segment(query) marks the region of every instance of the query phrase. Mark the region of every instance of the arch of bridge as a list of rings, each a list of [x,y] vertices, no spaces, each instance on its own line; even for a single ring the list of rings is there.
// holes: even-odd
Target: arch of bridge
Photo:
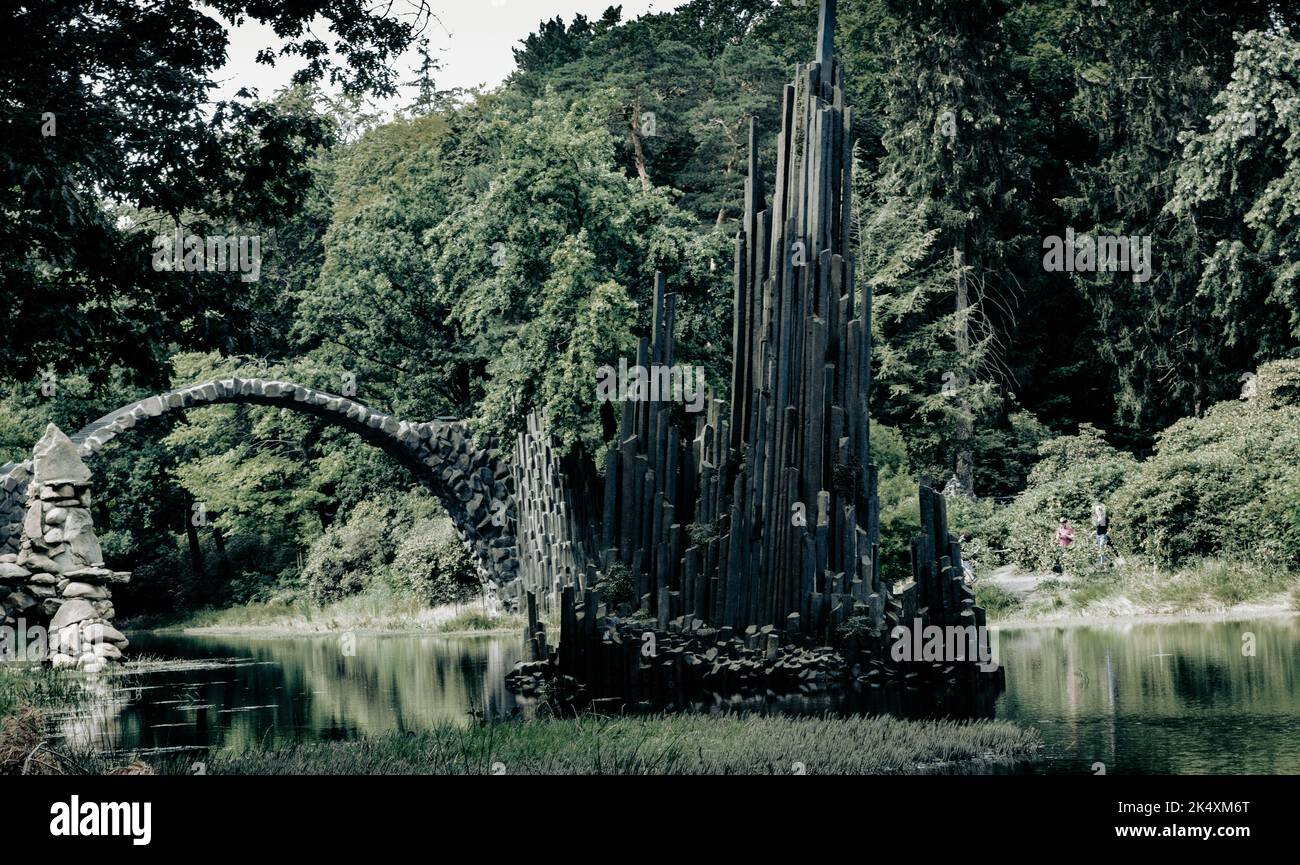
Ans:
[[[518,573],[513,529],[515,509],[512,472],[493,441],[476,444],[468,430],[456,420],[444,418],[415,423],[372,410],[355,400],[289,382],[231,377],[162,393],[127,405],[92,422],[71,437],[82,459],[89,460],[114,438],[139,424],[171,411],[225,403],[240,403],[275,406],[319,417],[356,434],[398,460],[442,502],[472,556],[482,580],[500,587],[512,581]],[[32,467],[31,461],[0,466],[0,554],[17,552],[21,540],[22,518]]]

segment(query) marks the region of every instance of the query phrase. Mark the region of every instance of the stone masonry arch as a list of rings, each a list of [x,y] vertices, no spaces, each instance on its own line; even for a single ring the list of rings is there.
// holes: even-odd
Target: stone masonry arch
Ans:
[[[355,400],[285,381],[230,377],[169,391],[125,406],[94,421],[70,437],[81,459],[89,460],[109,442],[127,430],[170,411],[227,403],[276,406],[319,417],[354,433],[399,461],[441,501],[470,553],[481,579],[492,591],[513,581],[517,574],[513,478],[494,441],[476,444],[468,430],[455,419],[441,418],[426,422],[410,422],[376,411]],[[22,520],[34,463],[30,460],[0,466],[0,558],[18,554],[22,538]]]

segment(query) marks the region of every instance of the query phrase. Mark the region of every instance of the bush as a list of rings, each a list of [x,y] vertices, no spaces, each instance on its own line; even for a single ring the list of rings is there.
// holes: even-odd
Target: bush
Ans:
[[[303,571],[303,580],[311,597],[319,604],[332,601],[364,591],[380,568],[389,562],[393,552],[391,530],[398,513],[394,508],[375,500],[368,500],[357,506],[344,522],[335,522],[309,549]]]
[[[1021,602],[1018,597],[994,583],[976,583],[975,590],[975,596],[976,604],[984,609],[988,617],[997,618],[1005,616],[1021,606]]]
[[[596,584],[601,594],[602,600],[610,610],[622,603],[632,603],[634,599],[634,590],[631,570],[623,563],[614,562]]]
[[[1111,447],[1096,429],[1084,424],[1077,435],[1058,437],[1039,446],[1040,461],[1029,474],[1028,487],[1011,504],[990,514],[976,509],[968,517],[1003,559],[1033,571],[1051,568],[1058,556],[1054,535],[1059,517],[1067,517],[1076,529],[1076,544],[1064,555],[1067,574],[1089,573],[1097,568],[1091,521],[1091,503],[1098,501],[1108,504],[1113,556],[1121,552],[1145,555],[1160,566],[1172,569],[1203,558],[1221,558],[1260,568],[1288,571],[1300,568],[1300,470],[1293,464],[1300,449],[1300,359],[1262,365],[1253,381],[1254,393],[1214,405],[1203,417],[1180,420],[1158,436],[1154,455],[1141,462]],[[958,507],[959,520],[968,518]]]
[[[394,587],[408,592],[430,605],[467,602],[479,593],[479,581],[469,554],[448,517],[417,520],[399,544],[391,568]]]
[[[1251,397],[1217,403],[1202,417],[1181,420],[1158,437],[1157,450],[1124,485],[1114,501],[1115,528],[1124,544],[1166,566],[1176,566],[1199,557],[1225,557],[1262,566],[1286,569],[1300,568],[1300,474],[1294,465],[1300,439],[1300,360],[1269,363],[1259,369]]]
[[[1139,464],[1133,457],[1110,446],[1097,429],[1084,424],[1077,435],[1058,437],[1042,444],[1039,449],[1041,459],[1029,475],[1029,487],[1011,503],[986,519],[984,526],[986,544],[1000,552],[1000,559],[1026,569],[1041,571],[1049,569],[1057,563],[1059,550],[1054,536],[1061,517],[1068,519],[1075,530],[1075,542],[1065,555],[1066,572],[1075,573],[1096,563],[1091,518],[1092,504],[1099,501],[1108,504],[1113,535],[1123,509],[1112,502],[1117,492],[1136,471]]]
[[[880,505],[881,575],[894,580],[911,579],[911,542],[919,533],[919,504],[917,478],[908,471],[908,454],[903,438],[896,430],[873,421],[870,425],[870,456],[878,471],[877,493]]]

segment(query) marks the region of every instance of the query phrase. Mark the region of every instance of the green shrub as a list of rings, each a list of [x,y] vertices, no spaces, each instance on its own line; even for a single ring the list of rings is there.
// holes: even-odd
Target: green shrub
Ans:
[[[1111,447],[1096,429],[1084,424],[1076,435],[1058,437],[1039,446],[1040,459],[1028,476],[1028,487],[1008,505],[997,509],[981,503],[953,502],[949,520],[955,531],[969,528],[991,548],[990,559],[1037,571],[1049,570],[1059,559],[1054,533],[1061,516],[1070,520],[1076,531],[1076,542],[1063,556],[1066,573],[1078,576],[1099,572],[1091,520],[1091,503],[1105,502],[1110,518],[1110,557],[1135,554],[1163,568],[1176,568],[1205,559],[1221,558],[1244,567],[1286,573],[1300,569],[1300,469],[1294,464],[1300,451],[1300,359],[1268,363],[1258,370],[1252,395],[1215,404],[1202,417],[1182,419],[1159,435],[1154,453],[1142,462]],[[1230,604],[1245,591],[1238,568],[1223,571],[1211,596]]]
[[[622,603],[632,603],[634,599],[634,589],[631,571],[627,566],[621,563],[615,562],[606,571],[596,585],[600,592],[602,601],[611,609]]]
[[[985,582],[975,584],[976,603],[985,610],[987,615],[991,618],[1003,617],[1013,612],[1022,605],[1020,599],[997,584]]]
[[[1123,484],[1137,471],[1138,463],[1133,457],[1110,446],[1097,429],[1084,424],[1077,435],[1058,437],[1042,444],[1039,449],[1041,459],[1030,473],[1028,488],[1011,503],[985,518],[986,543],[1000,552],[1001,559],[1029,570],[1042,571],[1050,569],[1057,563],[1059,554],[1055,534],[1061,517],[1068,519],[1075,530],[1075,543],[1064,554],[1066,573],[1075,573],[1095,566],[1096,554],[1091,517],[1092,505],[1099,501],[1108,504],[1113,538],[1120,510],[1112,501]]]
[[[390,534],[397,512],[393,507],[375,500],[368,500],[358,505],[344,521],[335,523],[309,547],[303,571],[303,580],[311,597],[320,604],[364,591],[379,568],[389,562],[393,552]]]
[[[408,592],[430,605],[466,602],[479,593],[479,581],[471,559],[449,518],[441,518],[417,520],[399,543],[391,568],[395,587]]]
[[[1266,567],[1293,569],[1300,567],[1300,474],[1294,464],[1300,449],[1300,361],[1279,361],[1259,368],[1253,396],[1217,403],[1203,417],[1182,419],[1159,435],[1156,452],[1135,471],[1116,496],[1112,512],[1113,530],[1122,544],[1169,567],[1201,557],[1225,557]]]
[[[919,533],[919,507],[917,478],[908,471],[908,453],[902,436],[895,430],[872,421],[870,425],[870,454],[878,472],[877,494],[880,506],[881,571],[886,578],[901,580],[911,578],[911,542]]]

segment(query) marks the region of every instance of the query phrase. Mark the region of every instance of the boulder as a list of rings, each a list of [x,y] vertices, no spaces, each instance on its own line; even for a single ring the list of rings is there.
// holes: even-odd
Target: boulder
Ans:
[[[103,642],[93,644],[93,653],[99,658],[122,659],[122,653],[114,644]]]
[[[70,582],[63,592],[63,598],[83,598],[89,600],[107,600],[110,596],[108,590],[103,587],[81,582]]]
[[[81,636],[79,624],[72,624],[55,632],[57,641],[53,648],[57,651],[70,655],[79,654]]]
[[[16,564],[8,562],[0,562],[0,580],[23,580],[31,576],[31,572],[24,568]]]
[[[96,610],[89,601],[79,599],[65,600],[53,616],[48,629],[53,631],[84,620],[97,617]]]
[[[94,584],[129,582],[129,572],[115,572],[103,567],[85,566],[71,569],[65,572],[64,576],[71,581]]]
[[[56,574],[61,572],[61,568],[53,559],[41,554],[25,551],[19,554],[19,564],[34,572],[44,572],[48,574]],[[31,578],[36,581],[36,575]]]
[[[34,475],[32,482],[42,486],[53,484],[88,484],[91,478],[91,472],[81,459],[74,444],[57,426],[51,423],[47,427],[45,433],[33,450]]]
[[[102,549],[93,531],[84,531],[74,537],[66,538],[67,551],[71,559],[70,565],[74,567],[78,565],[87,565],[98,566],[103,564],[103,554]],[[60,559],[56,556],[56,561]]]
[[[93,520],[88,509],[78,507],[65,509],[62,531],[69,540],[72,536],[93,530]]]
[[[40,537],[42,534],[42,510],[40,502],[34,502],[28,507],[23,524],[23,535],[30,537]]]
[[[129,645],[129,641],[121,632],[109,625],[98,622],[85,626],[82,631],[82,639],[94,643],[106,642],[115,644],[120,648],[124,648]]]
[[[5,597],[3,603],[6,609],[22,612],[36,605],[38,602],[33,596],[24,591],[15,591]]]

